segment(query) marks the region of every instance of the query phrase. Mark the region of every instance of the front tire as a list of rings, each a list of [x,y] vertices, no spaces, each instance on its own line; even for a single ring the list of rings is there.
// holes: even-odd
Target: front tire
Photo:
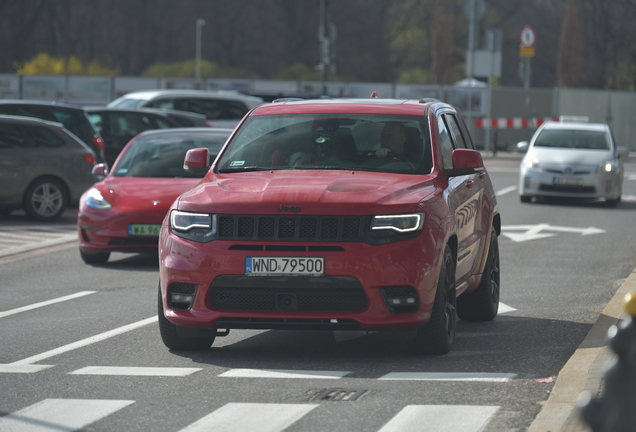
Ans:
[[[159,286],[158,299],[158,316],[159,328],[162,340],[166,347],[172,350],[202,350],[210,348],[216,337],[196,337],[188,338],[179,336],[177,330],[177,326],[166,319],[164,312],[161,293],[161,289]]]
[[[53,178],[41,178],[30,185],[25,194],[23,207],[28,216],[35,220],[46,221],[52,221],[58,219],[62,214],[68,205],[67,201],[66,190],[61,182]]]
[[[430,321],[425,327],[418,329],[416,333],[414,351],[423,354],[442,355],[447,353],[451,350],[455,338],[457,318],[456,302],[455,269],[455,265],[454,258],[449,246],[446,246],[444,253],[434,302]]]
[[[495,228],[491,226],[490,243],[486,262],[480,283],[477,289],[469,293],[465,293],[459,296],[457,300],[459,318],[468,321],[478,321],[483,322],[492,320],[497,316],[500,296],[500,277],[499,252],[497,234]]]
[[[103,264],[107,262],[110,256],[110,252],[101,252],[92,254],[83,252],[80,248],[80,255],[83,261],[87,264]]]

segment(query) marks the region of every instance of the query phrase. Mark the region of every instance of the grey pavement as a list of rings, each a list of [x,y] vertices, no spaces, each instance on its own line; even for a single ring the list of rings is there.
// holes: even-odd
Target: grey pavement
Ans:
[[[623,306],[623,300],[628,292],[636,292],[636,268],[625,281],[607,305],[586,337],[559,373],[552,391],[542,410],[526,432],[591,432],[582,420],[578,408],[579,399],[583,392],[589,392],[594,397],[600,394],[602,387],[602,375],[604,367],[614,355],[606,343],[607,333],[611,326],[616,325],[620,320],[628,318]],[[78,240],[74,218],[76,210],[69,210],[58,224],[38,225],[27,222],[21,222],[16,226],[11,219],[24,221],[24,217],[18,214],[0,219],[0,258],[12,256],[35,250],[69,244]],[[512,158],[521,159],[522,154],[499,152],[495,154],[482,152],[484,160],[500,158]]]

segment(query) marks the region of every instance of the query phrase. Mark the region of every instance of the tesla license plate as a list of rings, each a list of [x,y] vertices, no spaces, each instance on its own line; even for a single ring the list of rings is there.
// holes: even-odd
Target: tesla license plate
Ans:
[[[128,227],[128,234],[131,236],[151,236],[155,237],[159,236],[160,228],[161,230],[161,225],[157,224],[130,224]]]
[[[324,275],[324,257],[306,257],[302,258],[286,257],[246,257],[245,262],[245,274],[248,276],[302,276],[319,277]]]
[[[555,185],[577,186],[582,185],[582,179],[580,178],[557,177],[556,178],[555,176],[553,181]]]

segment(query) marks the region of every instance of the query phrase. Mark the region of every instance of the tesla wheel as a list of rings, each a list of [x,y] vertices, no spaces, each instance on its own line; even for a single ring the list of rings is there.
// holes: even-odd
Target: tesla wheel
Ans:
[[[499,252],[497,235],[493,226],[492,228],[488,254],[481,281],[477,289],[472,292],[460,295],[457,300],[458,311],[458,315],[460,319],[468,321],[491,321],[497,316],[500,296],[500,277]]]
[[[424,327],[417,330],[415,341],[414,351],[420,353],[425,354],[442,355],[448,353],[452,348],[455,338],[457,319],[456,304],[455,267],[454,259],[450,248],[446,246],[440,271],[436,295],[433,306],[431,318],[428,324]]]
[[[159,287],[158,300],[158,316],[159,328],[162,340],[166,347],[172,350],[201,350],[209,348],[213,343],[216,337],[197,337],[189,338],[179,336],[177,332],[177,326],[169,321],[165,318],[161,294],[161,290]]]
[[[24,209],[28,216],[34,219],[44,221],[50,221],[58,219],[67,207],[67,201],[65,189],[61,182],[52,178],[44,178],[35,181],[26,191],[24,201]]]
[[[80,250],[80,255],[83,261],[87,264],[103,264],[107,262],[110,256],[110,252],[102,252],[90,254],[91,253],[86,253]]]

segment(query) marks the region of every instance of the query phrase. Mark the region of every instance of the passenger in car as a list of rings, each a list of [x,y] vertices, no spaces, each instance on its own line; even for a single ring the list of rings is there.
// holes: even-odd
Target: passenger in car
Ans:
[[[381,133],[380,142],[381,148],[375,152],[375,156],[379,158],[385,158],[390,153],[394,153],[400,155],[404,152],[405,148],[406,138],[404,126],[401,122],[387,122],[384,127]]]

